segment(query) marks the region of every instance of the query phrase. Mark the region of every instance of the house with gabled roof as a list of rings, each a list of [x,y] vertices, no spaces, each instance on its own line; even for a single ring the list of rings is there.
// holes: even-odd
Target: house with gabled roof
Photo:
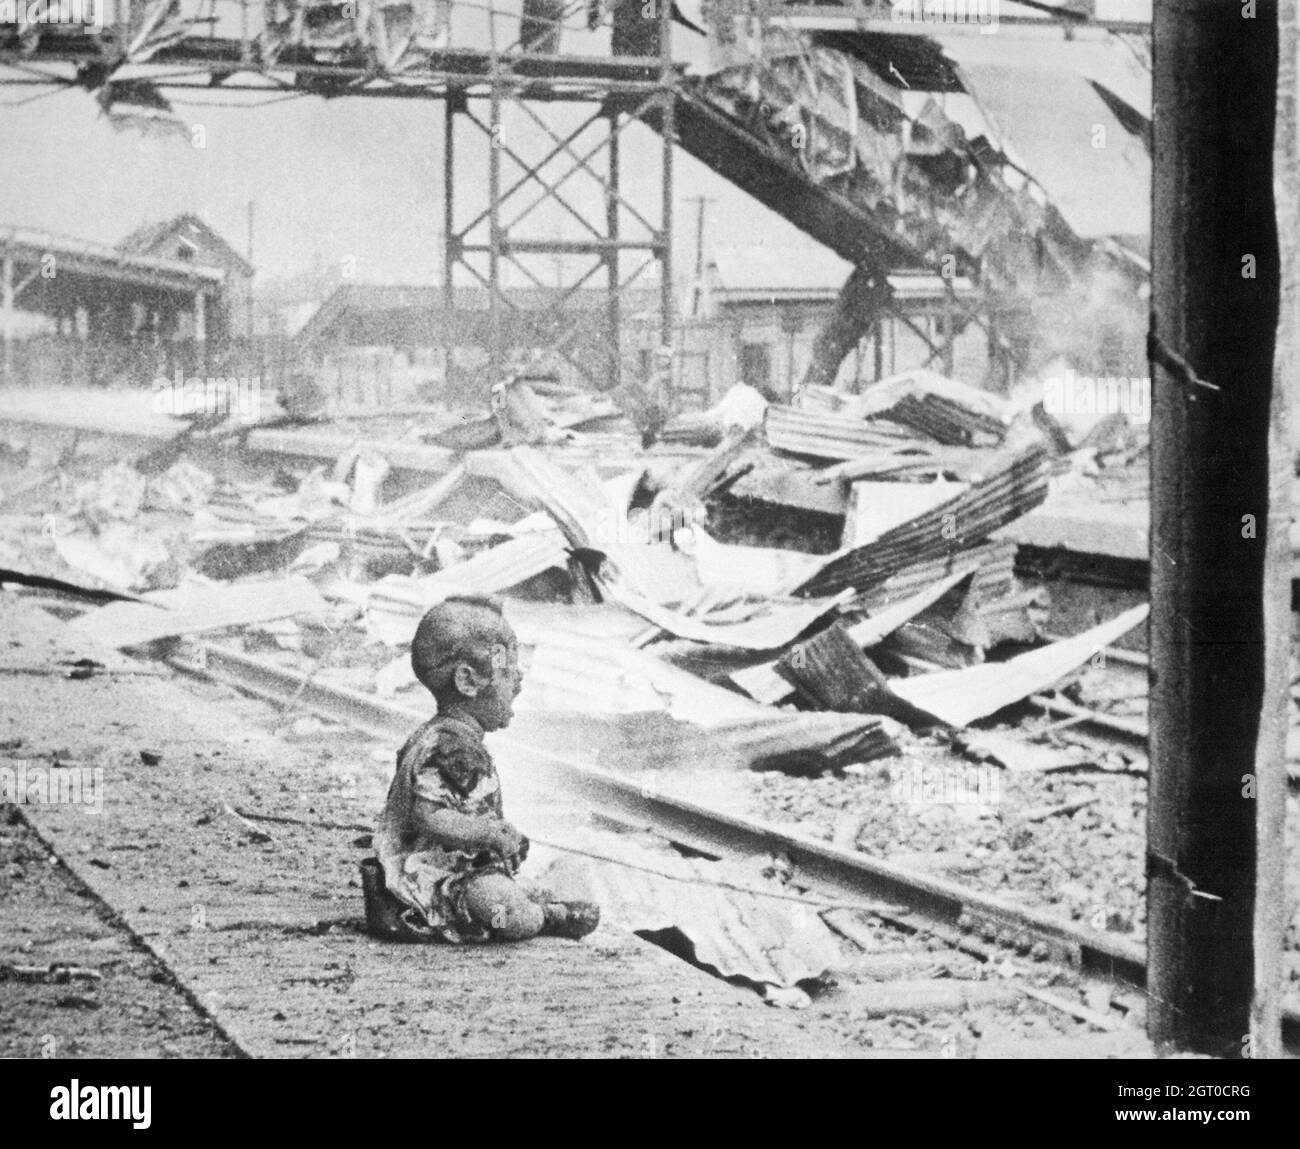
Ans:
[[[187,212],[167,220],[141,224],[116,246],[125,254],[163,259],[219,270],[224,273],[224,288],[217,313],[208,318],[208,338],[218,344],[232,340],[238,341],[250,337],[252,321],[252,287],[255,270],[252,264],[222,236],[196,214]]]

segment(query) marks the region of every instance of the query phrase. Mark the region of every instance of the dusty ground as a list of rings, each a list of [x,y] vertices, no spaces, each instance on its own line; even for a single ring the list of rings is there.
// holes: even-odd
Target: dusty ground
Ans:
[[[777,1010],[629,935],[604,927],[582,944],[545,938],[516,948],[396,947],[371,941],[360,929],[356,864],[369,847],[362,831],[376,812],[389,769],[369,760],[367,746],[334,738],[334,758],[268,734],[245,721],[224,691],[194,694],[168,681],[83,680],[8,674],[0,741],[24,740],[9,752],[31,762],[74,762],[103,769],[106,799],[101,815],[70,805],[26,808],[76,875],[109,901],[245,1051],[260,1056],[423,1056],[454,1051],[457,1056],[813,1056],[852,1051],[831,1032],[813,1026],[807,1016]],[[2,595],[0,617],[8,640],[0,659],[27,663],[58,653],[53,619]],[[6,951],[21,944],[19,915],[7,913],[0,927],[0,944]],[[265,823],[265,837],[226,810],[300,820]],[[94,1024],[68,1023],[65,1039],[86,1042]]]
[[[53,857],[12,806],[0,812],[0,922],[0,963],[31,967],[61,965],[98,971],[103,980],[72,979],[61,984],[52,979],[42,983],[0,979],[0,1056],[82,1058],[165,1057],[197,1058],[234,1056],[235,1050],[177,987],[165,967],[136,942],[95,897]]]

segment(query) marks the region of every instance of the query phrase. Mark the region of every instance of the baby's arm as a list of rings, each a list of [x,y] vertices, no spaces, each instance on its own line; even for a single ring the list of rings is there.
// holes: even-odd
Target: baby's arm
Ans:
[[[517,865],[526,849],[525,840],[513,826],[500,817],[492,807],[487,795],[475,797],[480,779],[491,772],[490,762],[483,750],[452,729],[437,730],[436,742],[423,751],[414,778],[414,817],[423,831],[443,848],[473,853],[487,851]]]
[[[521,852],[523,836],[509,823],[493,816],[464,814],[447,808],[430,808],[425,801],[417,801],[417,815],[425,830],[446,848],[471,852],[486,850],[498,853],[504,858],[513,858]]]

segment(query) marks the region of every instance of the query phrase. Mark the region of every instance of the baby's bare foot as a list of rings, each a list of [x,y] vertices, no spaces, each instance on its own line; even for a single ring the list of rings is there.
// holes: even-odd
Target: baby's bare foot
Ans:
[[[600,919],[600,908],[595,903],[574,901],[576,902],[550,902],[545,907],[545,923],[541,932],[546,936],[566,937],[575,940],[581,939],[596,929]]]

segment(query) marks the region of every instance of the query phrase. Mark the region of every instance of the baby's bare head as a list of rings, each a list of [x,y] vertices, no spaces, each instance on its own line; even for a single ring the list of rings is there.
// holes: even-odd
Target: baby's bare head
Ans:
[[[438,700],[440,712],[452,704],[472,714],[487,729],[501,728],[512,718],[511,704],[519,690],[518,647],[515,633],[504,617],[502,603],[496,596],[455,595],[427,611],[419,624],[411,646],[412,668],[416,677]]]

